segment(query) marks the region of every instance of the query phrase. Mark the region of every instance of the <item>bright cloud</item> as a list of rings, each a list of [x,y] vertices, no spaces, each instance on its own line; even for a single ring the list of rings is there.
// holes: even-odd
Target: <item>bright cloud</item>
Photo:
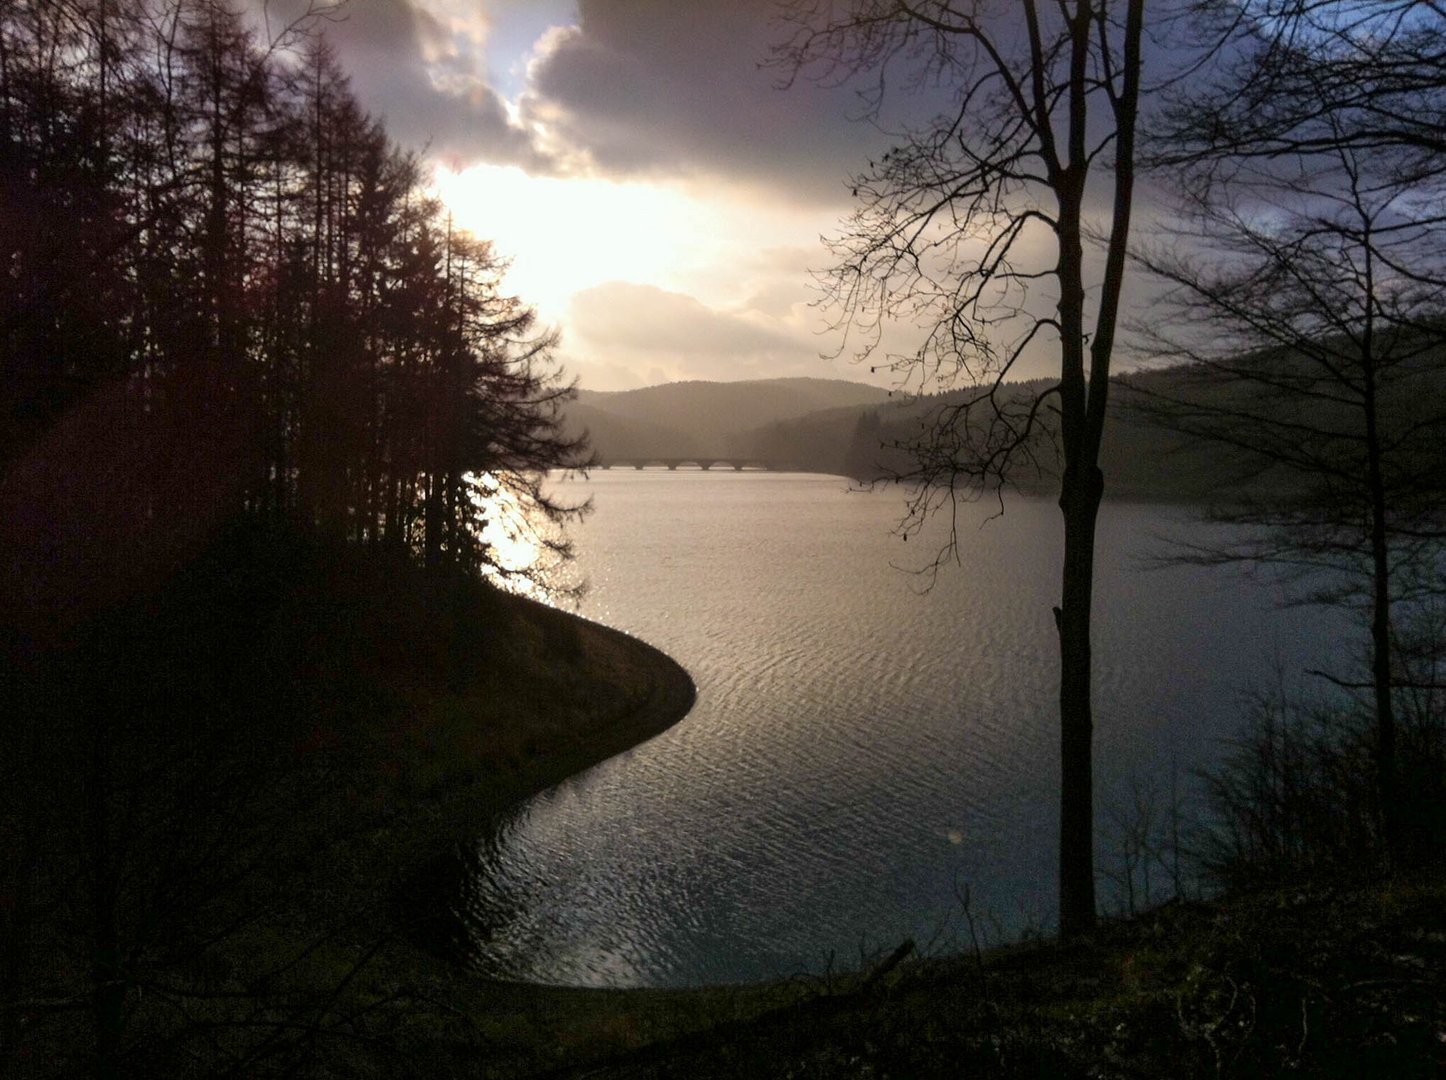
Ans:
[[[382,118],[399,144],[424,151],[436,166],[435,185],[460,226],[493,243],[512,262],[506,286],[563,331],[565,361],[589,388],[609,388],[669,378],[736,378],[788,374],[868,376],[848,364],[827,365],[818,355],[835,347],[812,300],[809,271],[828,260],[817,238],[833,231],[849,207],[845,178],[883,137],[848,119],[854,100],[849,91],[775,87],[775,73],[759,68],[779,33],[773,0],[750,0],[702,6],[658,0],[348,0],[342,19],[326,28],[363,107]],[[250,0],[278,17],[307,0]]]
[[[823,315],[811,307],[809,268],[819,261],[818,235],[836,222],[833,211],[818,209],[811,213],[758,199],[756,194],[722,185],[530,175],[517,166],[478,165],[458,171],[441,170],[435,183],[459,225],[494,242],[499,253],[512,260],[507,288],[536,306],[543,320],[562,327],[568,362],[590,389],[638,385],[662,377],[719,379],[802,374],[860,376],[858,370],[824,363]]]
[[[437,176],[437,191],[452,209],[458,224],[479,236],[491,239],[500,253],[512,260],[508,287],[537,306],[548,319],[564,315],[571,296],[578,291],[615,278],[664,285],[689,264],[695,252],[707,246],[705,212],[686,197],[663,188],[598,179],[532,176],[515,166],[478,165],[458,172],[444,171]]]

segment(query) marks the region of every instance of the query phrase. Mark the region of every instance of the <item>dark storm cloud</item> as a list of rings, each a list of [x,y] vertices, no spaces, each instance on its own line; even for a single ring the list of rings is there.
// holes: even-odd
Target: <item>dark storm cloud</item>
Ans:
[[[860,103],[850,90],[827,91],[802,83],[787,91],[777,88],[778,71],[759,67],[785,31],[776,20],[776,0],[700,4],[661,0],[581,0],[579,26],[553,34],[533,64],[522,104],[525,117],[544,123],[563,144],[584,151],[598,169],[616,176],[721,176],[757,182],[796,198],[837,200],[845,189],[845,180],[884,140],[873,128],[848,120]]]
[[[368,113],[383,119],[391,136],[408,149],[427,149],[432,156],[465,164],[481,160],[520,164],[532,171],[548,171],[553,167],[526,130],[513,122],[501,97],[489,86],[479,45],[468,37],[466,23],[451,25],[428,9],[410,0],[348,0],[333,16],[316,23],[334,47],[361,105]],[[306,8],[300,0],[252,0],[254,9],[265,11],[273,31]],[[476,4],[461,5],[476,31],[484,28]]]
[[[761,66],[786,30],[777,22],[777,0],[740,0],[703,4],[661,0],[581,0],[576,26],[551,30],[537,51],[520,102],[522,124],[509,115],[478,40],[468,40],[462,26],[482,30],[490,5],[483,0],[349,0],[326,29],[364,109],[385,119],[392,135],[409,147],[429,146],[434,156],[463,165],[481,161],[520,165],[535,173],[597,172],[617,178],[724,178],[754,183],[795,199],[836,201],[845,191],[846,178],[886,142],[873,128],[849,120],[860,104],[851,90],[825,90],[804,82],[787,91],[777,88],[778,71]],[[268,9],[273,27],[304,9],[304,0],[250,0],[254,11]]]
[[[888,136],[855,118],[863,110],[858,87],[824,89],[803,79],[787,90],[779,89],[780,70],[766,66],[772,48],[789,35],[776,0],[687,3],[676,0],[579,0],[577,25],[551,30],[537,48],[514,119],[487,69],[481,41],[491,5],[485,0],[349,0],[328,32],[366,110],[386,119],[393,137],[413,148],[428,146],[435,157],[462,166],[480,161],[521,165],[532,173],[596,172],[616,178],[718,178],[754,184],[791,200],[830,204],[847,198],[847,180],[890,145]],[[943,105],[943,98],[912,97],[894,84],[889,101],[921,120]],[[303,0],[270,0],[273,14],[296,8]]]
[[[785,91],[778,86],[783,70],[767,65],[772,49],[789,38],[792,29],[781,21],[779,0],[736,0],[702,3],[673,0],[580,0],[578,25],[552,33],[532,65],[521,105],[524,117],[546,125],[562,146],[583,151],[596,167],[612,176],[713,175],[760,182],[774,191],[830,203],[847,197],[847,181],[893,142],[888,134],[858,119],[866,109],[861,93],[878,90],[877,75],[864,75],[842,87],[824,88],[802,77]],[[914,86],[904,64],[888,81],[885,106],[890,115],[886,127],[915,126],[955,107],[957,90],[929,82]],[[1183,24],[1163,19],[1149,45],[1151,71],[1178,74],[1189,59],[1176,44]],[[986,8],[998,43],[1009,56],[1023,49],[1024,23],[1012,3]]]

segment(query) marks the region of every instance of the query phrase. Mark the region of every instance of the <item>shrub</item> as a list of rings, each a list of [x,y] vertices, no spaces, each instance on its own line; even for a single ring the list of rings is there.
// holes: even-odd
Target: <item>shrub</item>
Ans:
[[[1304,880],[1348,881],[1377,876],[1387,868],[1381,831],[1371,711],[1351,702],[1309,703],[1269,693],[1254,699],[1245,727],[1221,766],[1203,775],[1209,820],[1197,853],[1206,873],[1225,889],[1262,887]],[[1440,865],[1446,844],[1446,742],[1439,694],[1398,695],[1400,818],[1406,824],[1401,871],[1409,873]]]

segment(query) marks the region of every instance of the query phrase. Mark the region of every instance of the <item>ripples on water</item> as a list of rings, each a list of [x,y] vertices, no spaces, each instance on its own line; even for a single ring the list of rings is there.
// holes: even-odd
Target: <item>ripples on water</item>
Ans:
[[[904,545],[891,535],[902,505],[899,491],[851,492],[839,478],[788,474],[630,471],[594,474],[595,514],[576,533],[582,570],[592,585],[581,614],[637,635],[672,654],[693,674],[700,696],[691,716],[667,733],[534,799],[495,837],[481,840],[469,900],[476,967],[498,977],[577,985],[658,986],[753,980],[848,966],[905,938],[946,942],[961,932],[959,893],[967,885],[975,918],[996,939],[1053,923],[1056,814],[1055,637],[1050,609],[1058,593],[1060,516],[1052,503],[1014,497],[1003,517],[984,524],[989,508],[966,508],[958,566],[946,565],[934,586],[891,565],[917,566],[936,550],[930,537]],[[1097,803],[1105,807],[1133,779],[1163,779],[1209,760],[1234,727],[1245,685],[1320,659],[1342,628],[1319,612],[1279,611],[1270,588],[1218,570],[1136,570],[1154,531],[1180,525],[1179,513],[1155,507],[1106,504],[1101,516],[1095,616]]]

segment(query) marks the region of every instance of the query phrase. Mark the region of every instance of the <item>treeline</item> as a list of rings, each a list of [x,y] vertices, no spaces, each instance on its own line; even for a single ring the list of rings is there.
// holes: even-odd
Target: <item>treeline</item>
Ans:
[[[488,244],[453,228],[416,155],[400,150],[358,105],[323,35],[325,13],[313,11],[269,40],[222,0],[19,0],[5,5],[0,31],[0,214],[6,287],[0,294],[0,450],[13,502],[33,510],[95,487],[89,527],[124,537],[239,511],[414,555],[426,563],[482,568],[490,561],[478,488],[500,483],[547,516],[563,513],[539,491],[542,470],[574,461],[581,447],[558,428],[557,409],[570,393],[550,360],[555,337],[536,326],[532,310],[502,289],[503,264]],[[51,522],[60,546],[77,543],[85,521]],[[91,480],[56,477],[78,469],[97,473]]]
[[[535,652],[507,647],[514,609],[473,579],[503,562],[489,545],[488,495],[501,492],[536,518],[566,514],[539,489],[545,471],[583,453],[559,428],[558,409],[571,394],[551,362],[555,339],[503,285],[504,266],[488,245],[453,228],[420,163],[360,109],[324,38],[325,13],[314,11],[270,38],[224,0],[13,0],[0,7],[0,677],[0,1075],[17,1076],[298,1075],[374,1053],[396,1074],[418,1054],[398,1032],[420,997],[375,976],[374,957],[403,932],[389,892],[397,860],[382,854],[373,832],[423,786],[409,771],[411,730],[439,695],[474,702],[507,669],[541,666]]]
[[[851,426],[859,408],[882,405],[890,400],[887,390],[840,379],[780,378],[729,382],[688,381],[625,391],[602,392],[582,390],[566,410],[571,430],[588,433],[590,445],[601,465],[641,458],[740,458],[768,461],[779,467],[838,472],[836,439],[830,425],[827,431],[794,437],[795,432],[829,416]]]

